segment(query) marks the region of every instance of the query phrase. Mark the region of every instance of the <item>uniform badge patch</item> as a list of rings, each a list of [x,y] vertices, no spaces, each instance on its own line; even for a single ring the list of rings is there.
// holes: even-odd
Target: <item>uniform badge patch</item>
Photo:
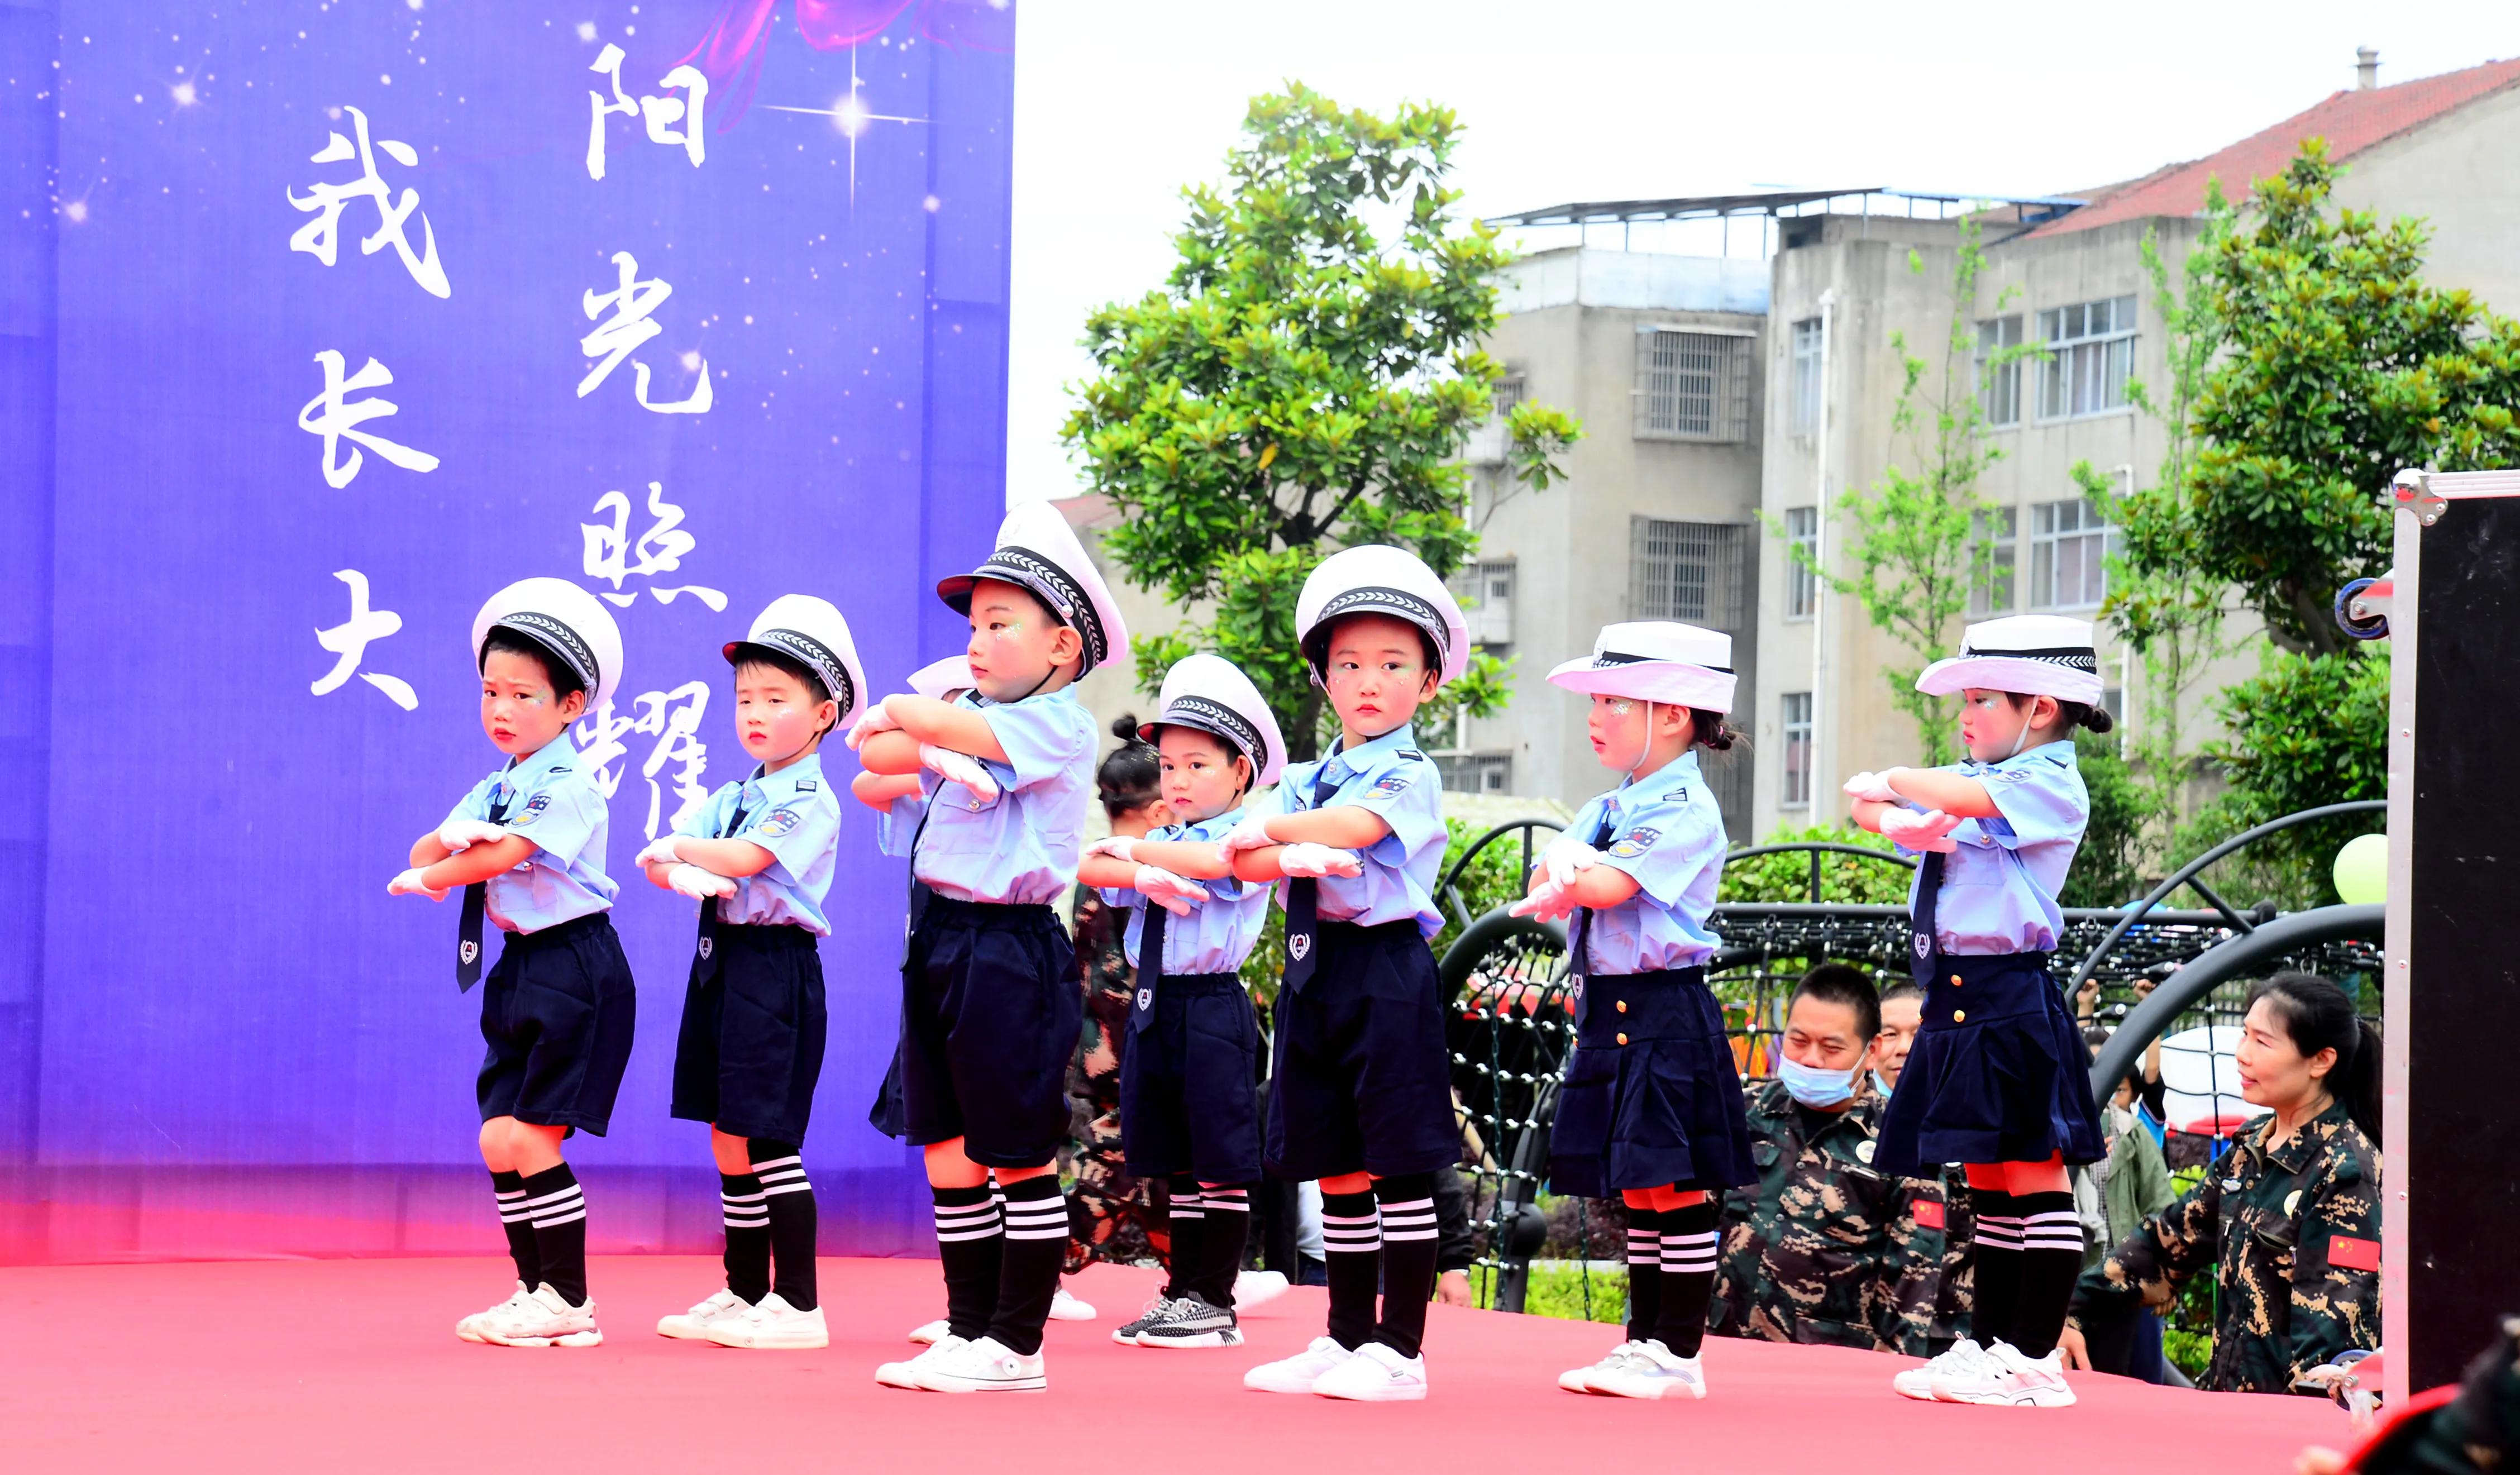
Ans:
[[[1688,798],[1688,790],[1685,784],[1679,788],[1662,796],[1665,802],[1687,802]]]
[[[1659,839],[1659,831],[1650,827],[1639,827],[1620,838],[1612,845],[1608,853],[1615,858],[1630,859],[1642,855]]]
[[[1287,938],[1287,950],[1291,960],[1300,961],[1306,957],[1311,950],[1312,938],[1310,934],[1299,933]]]
[[[1138,1008],[1143,1010],[1150,1007],[1153,1000],[1152,989],[1143,988],[1138,991],[1136,998],[1136,1004]]]
[[[2031,776],[2026,769],[2012,769],[1999,768],[1992,771],[1992,777],[2007,783],[2017,783],[2025,781]]]
[[[1912,1215],[1917,1226],[1922,1229],[1942,1229],[1947,1227],[1946,1207],[1942,1202],[1931,1200],[1918,1200],[1912,1204]]]
[[[1416,781],[1417,775],[1413,770],[1400,769],[1387,773],[1372,785],[1368,797],[1378,798],[1387,798],[1403,792]]]
[[[473,962],[479,957],[480,949],[478,943],[466,939],[459,944],[459,954],[461,961],[467,964]]]
[[[1874,1141],[1868,1140],[1858,1142],[1853,1151],[1860,1162],[1869,1165],[1873,1161],[1876,1145]]]
[[[2336,1234],[2329,1241],[2329,1263],[2333,1268],[2376,1272],[2381,1268],[2380,1246],[2376,1241]]]
[[[1917,959],[1922,960],[1928,957],[1931,949],[1931,940],[1921,932],[1912,936],[1913,952]]]
[[[817,782],[812,780],[799,780],[795,785],[795,790],[800,793],[819,792],[819,785]]]
[[[766,838],[780,838],[794,830],[801,822],[801,818],[792,807],[781,807],[767,816],[755,829],[755,833]]]
[[[698,949],[699,958],[703,961],[707,961],[712,956],[714,938],[703,936],[698,941]]]
[[[549,793],[538,793],[528,800],[520,812],[505,822],[508,826],[519,827],[528,826],[541,816],[550,807],[551,797]]]

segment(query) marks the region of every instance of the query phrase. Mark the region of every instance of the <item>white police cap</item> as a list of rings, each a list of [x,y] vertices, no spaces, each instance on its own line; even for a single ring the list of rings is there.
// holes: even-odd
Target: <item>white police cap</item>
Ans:
[[[1033,502],[1012,509],[1001,523],[994,552],[971,574],[951,576],[938,583],[936,592],[955,612],[968,615],[972,586],[984,579],[1018,585],[1042,600],[1058,619],[1079,632],[1086,651],[1079,676],[1127,658],[1130,646],[1125,626],[1107,587],[1062,514],[1046,502]]]
[[[1296,635],[1318,677],[1327,660],[1327,630],[1334,620],[1363,613],[1397,617],[1424,631],[1434,643],[1439,659],[1440,683],[1456,680],[1467,666],[1468,643],[1465,622],[1452,594],[1421,559],[1402,549],[1383,545],[1363,545],[1336,552],[1314,568],[1300,591],[1296,612]],[[1325,632],[1324,640],[1316,644],[1311,638],[1317,629]]]
[[[1254,763],[1253,790],[1275,784],[1285,761],[1284,743],[1275,716],[1255,685],[1238,667],[1220,655],[1202,652],[1185,657],[1171,668],[1162,684],[1157,716],[1140,725],[1140,738],[1155,742],[1158,728],[1170,725],[1193,728],[1225,738]]]
[[[1730,711],[1736,691],[1729,635],[1679,622],[1654,621],[1612,624],[1600,629],[1592,655],[1561,663],[1549,674],[1548,681],[1569,691],[1672,704],[1721,713]]]
[[[1918,676],[1914,689],[1932,695],[1954,694],[1972,688],[2025,695],[2046,694],[2063,700],[2097,706],[2102,695],[2091,622],[2055,615],[2020,615],[1967,625],[1958,655],[1934,662]]]
[[[977,684],[970,671],[968,656],[956,655],[935,661],[913,672],[906,680],[913,693],[932,699],[945,700],[954,693],[971,690]]]
[[[831,603],[817,597],[791,594],[776,598],[755,619],[745,640],[726,643],[722,651],[730,663],[740,663],[747,650],[756,648],[775,652],[813,671],[838,705],[837,730],[846,730],[860,714],[866,691],[865,675],[845,618]]]
[[[577,585],[560,578],[538,577],[518,581],[495,593],[479,609],[472,624],[472,648],[478,673],[487,638],[494,629],[508,630],[526,639],[570,670],[587,689],[589,711],[611,699],[621,687],[622,638],[610,610]]]

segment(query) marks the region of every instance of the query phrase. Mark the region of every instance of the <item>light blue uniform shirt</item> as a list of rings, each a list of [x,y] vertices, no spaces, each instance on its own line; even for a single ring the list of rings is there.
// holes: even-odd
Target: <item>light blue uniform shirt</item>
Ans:
[[[574,747],[564,736],[480,781],[449,814],[447,820],[491,821],[493,808],[505,802],[505,814],[496,823],[538,847],[527,860],[486,881],[487,917],[505,932],[531,933],[609,908],[619,888],[606,873],[608,805]]]
[[[887,856],[906,859],[912,854],[912,844],[928,805],[931,787],[936,781],[933,775],[923,770],[921,774],[922,787],[919,793],[897,797],[876,816],[877,839],[879,852]]]
[[[1230,876],[1217,879],[1184,878],[1206,889],[1209,898],[1187,916],[1166,916],[1162,971],[1166,975],[1238,972],[1258,941],[1268,911],[1269,890]],[[1140,963],[1142,936],[1149,901],[1131,888],[1098,888],[1106,905],[1132,909],[1124,939],[1126,955],[1133,968]],[[1146,838],[1156,841],[1216,841],[1243,816],[1240,808],[1203,821],[1155,828]]]
[[[1970,760],[1932,771],[1960,774],[1983,782],[2001,816],[1961,822],[1950,836],[1958,848],[1946,856],[1935,916],[1937,947],[1952,956],[1986,956],[2053,951],[2062,930],[2061,911],[2056,900],[2088,823],[2089,799],[2070,739],[2048,742],[1994,764]],[[1921,871],[1911,886],[1911,909]]]
[[[1366,808],[1385,821],[1392,832],[1358,853],[1364,864],[1359,877],[1325,876],[1318,883],[1317,917],[1372,926],[1414,917],[1427,938],[1440,931],[1444,920],[1432,897],[1448,840],[1441,805],[1441,781],[1435,765],[1417,749],[1411,726],[1406,725],[1353,749],[1284,769],[1270,806],[1252,811],[1274,815],[1343,806]],[[1337,782],[1336,790],[1317,806],[1312,800],[1316,778],[1326,772]]]
[[[1639,883],[1635,895],[1617,907],[1595,910],[1588,930],[1589,972],[1607,975],[1683,968],[1703,963],[1720,944],[1706,923],[1717,897],[1727,841],[1719,804],[1701,774],[1697,752],[1692,748],[1659,770],[1587,802],[1564,833],[1589,842],[1607,818],[1611,827],[1600,864],[1625,872]]]
[[[842,810],[815,753],[804,756],[774,775],[757,768],[749,779],[722,785],[675,833],[701,838],[739,838],[760,846],[774,856],[773,866],[751,876],[735,878],[736,893],[716,901],[720,920],[729,924],[793,924],[821,937],[832,932],[822,906],[832,877]],[[742,821],[729,834],[728,827],[740,811]]]
[[[1087,808],[1094,796],[1096,722],[1069,688],[1055,692],[1001,705],[967,692],[956,703],[979,712],[1012,762],[981,760],[1002,790],[998,799],[984,803],[959,782],[940,781],[932,787],[927,822],[918,840],[914,872],[937,894],[968,902],[1050,905],[1073,888]]]

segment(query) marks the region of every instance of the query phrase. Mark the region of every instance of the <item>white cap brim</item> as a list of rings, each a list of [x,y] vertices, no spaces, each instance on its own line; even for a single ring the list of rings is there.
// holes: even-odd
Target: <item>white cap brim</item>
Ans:
[[[2047,660],[2025,657],[1984,654],[1946,658],[1929,665],[1917,678],[1914,689],[1929,695],[1952,695],[1970,689],[2002,692],[2023,695],[2047,694],[2058,699],[2096,706],[2101,702],[2103,689],[2100,677]]]
[[[1722,713],[1730,711],[1737,688],[1737,676],[1688,663],[1646,660],[1598,666],[1590,656],[1562,662],[1547,678],[1551,684],[1579,693],[1626,697]]]

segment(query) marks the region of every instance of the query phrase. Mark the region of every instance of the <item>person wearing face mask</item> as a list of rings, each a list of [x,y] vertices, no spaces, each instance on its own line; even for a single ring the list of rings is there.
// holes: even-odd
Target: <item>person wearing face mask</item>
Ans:
[[[1549,1174],[1555,1192],[1622,1198],[1629,1212],[1630,1295],[1627,1339],[1598,1363],[1560,1375],[1560,1386],[1574,1392],[1637,1398],[1704,1398],[1706,1390],[1699,1355],[1716,1266],[1717,1194],[1754,1178],[1735,1066],[1721,1008],[1704,978],[1718,940],[1709,925],[1728,841],[1717,801],[1700,769],[1697,748],[1729,749],[1735,737],[1721,719],[1735,694],[1729,636],[1676,622],[1605,626],[1591,656],[1558,666],[1549,681],[1591,697],[1590,736],[1598,760],[1625,782],[1584,806],[1536,870],[1516,914],[1571,921],[1567,954],[1577,1007],[1577,1044],[1558,1094]]]
[[[2082,1046],[2067,1005],[2047,964],[2064,926],[2057,896],[2089,822],[2090,797],[2076,765],[2075,729],[2109,731],[2089,622],[2035,614],[1967,626],[1959,655],[1932,663],[1914,683],[1925,694],[1961,696],[1959,736],[1969,759],[1954,766],[1859,774],[1846,782],[1855,822],[1921,857],[1912,891],[1911,975],[1926,996],[1921,1024],[1882,1123],[1879,1166],[1903,1177],[1964,1163],[1976,1213],[1972,1336],[1892,1380],[1895,1392],[1916,1400],[2053,1408],[2076,1401],[2054,1350],[2084,1248],[2066,1169],[2101,1158],[2102,1145]]]
[[[2077,1285],[2062,1350],[2071,1366],[2122,1370],[2136,1309],[2168,1305],[2189,1279],[2210,1273],[2217,1281],[2212,1360],[2197,1386],[2213,1391],[2314,1394],[2324,1391],[2306,1375],[2350,1350],[2377,1348],[2380,1320],[2379,1038],[2339,985],[2318,975],[2293,972],[2272,976],[2251,992],[2234,1059],[2244,1099],[2268,1110],[2184,1195],[2127,1234]]]
[[[1745,1109],[1758,1182],[1728,1194],[1722,1212],[1722,1248],[1710,1325],[1716,1333],[1807,1345],[1838,1345],[1922,1357],[1928,1347],[1941,1276],[1942,1193],[1937,1183],[1890,1177],[1874,1166],[1882,1102],[1871,1076],[1880,1018],[1873,986],[1863,970],[1824,962],[1800,980],[1790,1000],[1774,1079],[1748,1087]]]

